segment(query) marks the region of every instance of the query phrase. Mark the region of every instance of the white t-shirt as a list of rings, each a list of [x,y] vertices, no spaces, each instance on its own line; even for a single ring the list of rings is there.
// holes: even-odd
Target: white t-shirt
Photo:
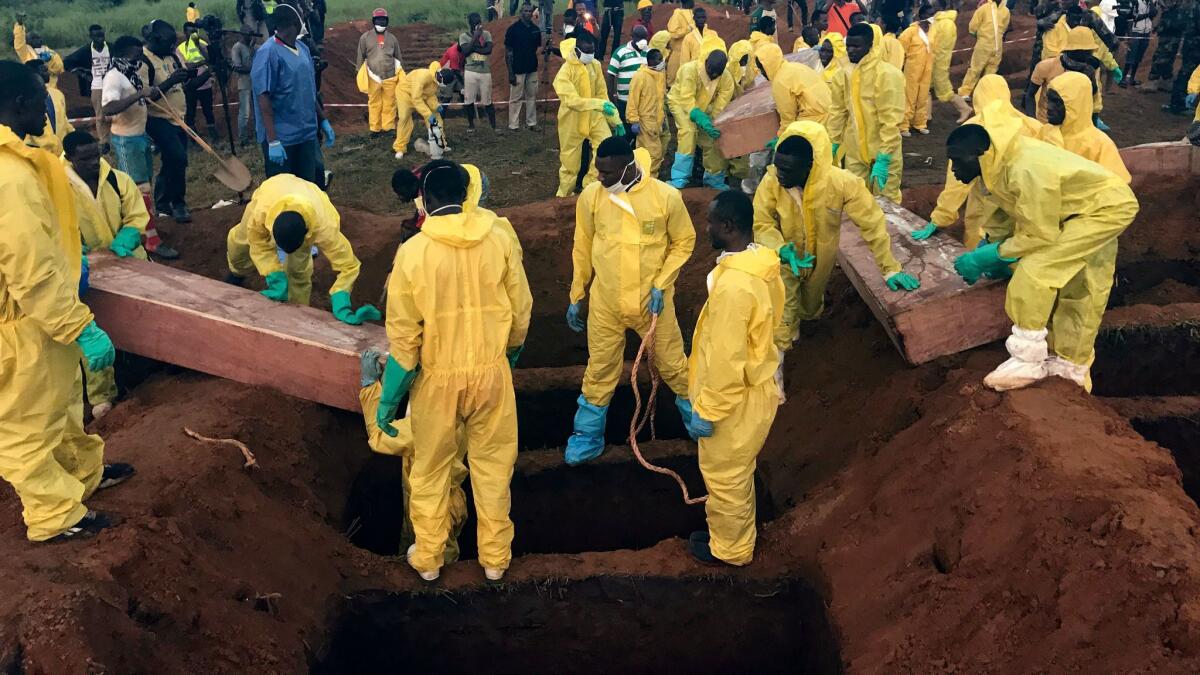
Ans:
[[[121,136],[139,136],[145,133],[147,118],[147,106],[139,101],[121,113],[111,118],[111,130],[113,134]],[[103,78],[101,100],[103,105],[125,98],[137,92],[133,85],[127,77],[114,68],[108,71]]]
[[[109,48],[106,43],[102,51],[97,51],[89,42],[89,48],[91,55],[91,87],[92,91],[99,91],[103,89],[103,80],[109,68],[110,60]]]

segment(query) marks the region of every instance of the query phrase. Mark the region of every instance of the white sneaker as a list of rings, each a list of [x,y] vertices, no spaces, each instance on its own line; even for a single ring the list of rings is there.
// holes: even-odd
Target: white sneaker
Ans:
[[[395,160],[401,160],[404,158],[405,154],[404,152],[396,152],[394,156]]]
[[[929,129],[927,128],[921,128],[916,130],[922,135],[929,135],[930,133]]]
[[[1076,364],[1056,354],[1048,358],[1045,364],[1048,376],[1056,376],[1072,381],[1090,393],[1091,389],[1090,370],[1089,366]]]
[[[1046,362],[1048,358],[1047,330],[1028,330],[1013,326],[1012,333],[1005,343],[1011,357],[984,378],[984,384],[993,390],[1002,391],[1026,387],[1048,377]]]
[[[421,571],[413,567],[414,570],[417,571],[422,580],[429,582],[437,580],[440,575],[440,569],[428,572]],[[406,559],[411,568],[413,566],[411,559],[417,546],[414,544],[409,547],[406,553]]]
[[[103,402],[92,407],[92,415],[94,420],[99,420],[107,414],[113,409],[113,404],[110,402]]]
[[[505,574],[506,570],[497,568],[483,567],[486,579],[493,582],[500,581]]]
[[[900,136],[907,138],[911,137],[911,132],[908,130],[904,130],[900,132]]]

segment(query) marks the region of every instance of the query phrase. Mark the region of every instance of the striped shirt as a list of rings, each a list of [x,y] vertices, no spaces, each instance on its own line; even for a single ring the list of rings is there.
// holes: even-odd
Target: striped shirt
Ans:
[[[613,53],[607,71],[616,80],[616,93],[619,100],[624,101],[628,100],[631,81],[638,70],[647,63],[645,55],[635,49],[632,45],[627,43]]]

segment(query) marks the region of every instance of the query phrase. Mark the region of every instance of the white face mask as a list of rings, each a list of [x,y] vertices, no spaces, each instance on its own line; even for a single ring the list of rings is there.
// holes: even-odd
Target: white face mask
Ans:
[[[653,70],[657,72],[661,72],[665,70],[666,65],[666,61],[664,60],[652,67]]]
[[[640,177],[640,171],[636,164],[636,159],[625,166],[618,181],[611,186],[607,186],[606,189],[610,194],[622,194],[628,191],[632,186]],[[630,167],[635,167],[635,173],[629,181],[625,182],[626,175]]]
[[[591,64],[595,59],[594,54],[590,53],[584,53],[577,49],[576,52],[580,62],[585,65]]]
[[[382,34],[386,31],[387,27],[379,25],[375,25],[374,28],[376,33],[381,34]]]
[[[646,51],[648,45],[648,41],[644,39],[635,42],[634,45],[637,50],[642,52]]]
[[[564,25],[563,32],[564,36],[569,35],[574,32],[575,26],[573,25]]]

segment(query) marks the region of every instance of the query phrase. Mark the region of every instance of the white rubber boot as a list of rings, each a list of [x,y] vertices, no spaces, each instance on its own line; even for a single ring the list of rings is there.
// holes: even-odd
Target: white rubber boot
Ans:
[[[1046,368],[1049,376],[1055,376],[1072,381],[1089,393],[1091,392],[1090,368],[1085,365],[1076,364],[1056,354],[1049,357],[1046,362]]]
[[[440,575],[440,569],[429,572],[424,572],[416,569],[412,564],[411,558],[415,551],[417,545],[413,544],[409,548],[406,553],[406,560],[410,566],[417,572],[423,581],[430,582],[437,580]]]
[[[962,124],[974,114],[974,111],[968,103],[968,99],[961,96],[955,95],[951,102],[959,114],[959,116],[956,121],[958,124]]]
[[[993,390],[1002,391],[1026,387],[1048,377],[1046,362],[1048,357],[1047,330],[1028,330],[1013,326],[1012,334],[1006,341],[1005,345],[1011,357],[984,378],[984,384]]]

